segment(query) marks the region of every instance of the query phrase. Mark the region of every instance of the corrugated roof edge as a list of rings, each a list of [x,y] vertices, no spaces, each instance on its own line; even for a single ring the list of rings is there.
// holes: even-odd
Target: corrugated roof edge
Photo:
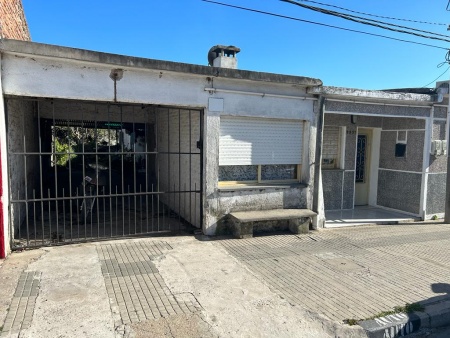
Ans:
[[[116,67],[126,67],[150,69],[165,71],[184,73],[214,77],[221,77],[244,80],[291,84],[306,87],[322,86],[322,81],[318,79],[306,77],[278,74],[235,69],[221,68],[151,59],[100,52],[40,43],[16,40],[0,39],[0,51],[4,53],[15,53],[25,55],[31,55],[55,58],[60,58],[81,61],[113,65]]]

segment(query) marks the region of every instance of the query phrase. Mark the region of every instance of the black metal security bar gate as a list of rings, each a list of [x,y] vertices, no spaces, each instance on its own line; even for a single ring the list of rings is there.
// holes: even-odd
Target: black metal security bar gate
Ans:
[[[7,109],[10,216],[13,249],[35,247],[130,236],[171,232],[200,228],[202,223],[202,160],[203,110],[198,110],[144,105],[110,104],[63,100],[32,100],[14,97],[5,99]]]

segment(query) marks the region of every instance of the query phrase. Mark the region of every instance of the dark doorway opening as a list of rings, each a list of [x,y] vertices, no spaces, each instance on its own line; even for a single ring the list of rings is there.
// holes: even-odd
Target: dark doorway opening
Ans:
[[[203,110],[139,105],[95,103],[63,100],[29,100],[21,98],[8,98],[6,102],[8,118],[8,152],[10,179],[10,219],[14,236],[12,247],[19,248],[61,244],[65,243],[181,231],[188,229],[200,228],[202,223],[202,152]]]

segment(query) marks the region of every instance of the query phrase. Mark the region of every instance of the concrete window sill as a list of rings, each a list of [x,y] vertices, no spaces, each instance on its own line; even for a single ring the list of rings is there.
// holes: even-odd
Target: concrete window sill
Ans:
[[[303,183],[276,183],[272,184],[268,183],[261,183],[259,184],[256,183],[252,184],[245,184],[227,185],[223,185],[218,187],[218,192],[227,192],[247,190],[254,190],[275,189],[280,189],[301,188],[305,188],[308,186]]]

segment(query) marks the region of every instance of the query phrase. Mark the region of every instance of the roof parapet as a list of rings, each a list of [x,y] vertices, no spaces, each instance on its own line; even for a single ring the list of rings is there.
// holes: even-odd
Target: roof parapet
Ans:
[[[14,40],[0,39],[0,52],[24,56],[54,58],[95,63],[108,65],[112,65],[116,68],[138,68],[183,73],[211,77],[220,77],[234,79],[253,81],[259,81],[273,83],[281,83],[307,87],[322,86],[322,81],[315,78],[251,71],[225,68],[221,68],[167,61],[128,56],[60,46]]]
[[[327,86],[320,87],[312,87],[307,89],[308,94],[324,95],[329,97],[337,98],[336,97],[351,99],[366,99],[384,101],[409,101],[420,102],[424,104],[428,104],[437,102],[436,95],[430,94],[421,94],[401,92],[392,92],[376,90],[366,90],[360,89],[339,87]]]

